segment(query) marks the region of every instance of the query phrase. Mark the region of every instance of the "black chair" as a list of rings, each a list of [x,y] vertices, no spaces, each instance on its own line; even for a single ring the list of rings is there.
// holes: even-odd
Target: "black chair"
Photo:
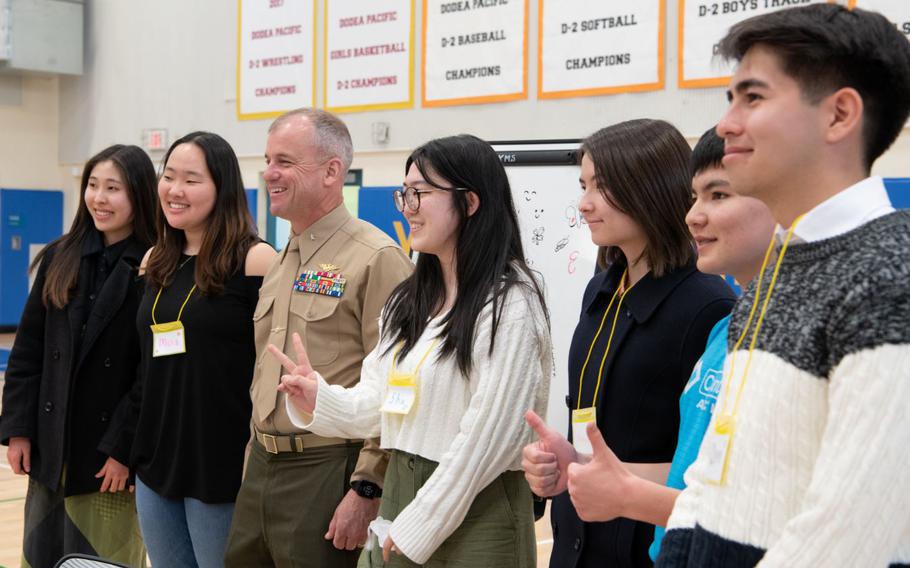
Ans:
[[[58,561],[54,568],[130,568],[128,565],[104,559],[96,556],[92,556],[83,554],[73,553],[65,556]]]

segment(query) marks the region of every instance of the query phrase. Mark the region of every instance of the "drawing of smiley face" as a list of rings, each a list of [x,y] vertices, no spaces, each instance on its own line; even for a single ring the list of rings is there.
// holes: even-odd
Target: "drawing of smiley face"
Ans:
[[[536,190],[524,190],[523,193],[524,200],[530,202],[537,194]]]

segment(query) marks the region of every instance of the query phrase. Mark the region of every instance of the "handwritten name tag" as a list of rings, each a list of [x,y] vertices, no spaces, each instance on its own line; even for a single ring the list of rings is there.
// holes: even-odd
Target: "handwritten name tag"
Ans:
[[[153,357],[160,357],[184,353],[186,352],[185,341],[185,332],[183,324],[178,321],[173,321],[150,326],[153,336]]]
[[[380,412],[404,415],[408,415],[415,403],[417,395],[416,376],[404,374],[389,378],[385,400]]]

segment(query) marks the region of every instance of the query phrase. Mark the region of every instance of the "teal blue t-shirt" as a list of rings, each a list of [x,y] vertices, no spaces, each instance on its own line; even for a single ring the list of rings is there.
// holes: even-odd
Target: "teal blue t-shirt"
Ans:
[[[729,315],[718,321],[710,332],[705,352],[696,364],[680,399],[680,427],[677,446],[671,465],[666,485],[680,490],[685,488],[684,475],[686,471],[696,458],[721,388],[723,376],[723,367],[726,354]],[[649,550],[649,554],[652,560],[656,560],[665,529],[659,526],[655,528],[654,540]]]

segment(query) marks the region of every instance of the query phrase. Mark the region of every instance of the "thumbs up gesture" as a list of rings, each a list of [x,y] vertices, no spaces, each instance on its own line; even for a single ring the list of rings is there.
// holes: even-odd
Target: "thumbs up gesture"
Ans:
[[[525,446],[522,453],[522,467],[531,489],[536,495],[543,497],[554,496],[564,492],[567,487],[567,469],[570,464],[579,460],[573,445],[560,434],[547,426],[545,422],[534,411],[530,410],[525,415],[525,420],[538,436],[538,441]]]
[[[592,422],[587,425],[587,434],[593,449],[591,460],[584,464],[573,463],[568,466],[568,492],[580,519],[587,521],[608,521],[621,516],[630,516],[625,514],[628,497],[634,493],[633,486],[638,478],[632,474],[607,445],[598,427]]]
[[[312,413],[315,409],[318,386],[317,376],[308,359],[304,345],[298,333],[294,333],[292,337],[294,347],[297,357],[296,363],[274,345],[268,345],[269,352],[279,360],[288,374],[283,375],[277,389],[285,393],[297,409],[307,413]]]

